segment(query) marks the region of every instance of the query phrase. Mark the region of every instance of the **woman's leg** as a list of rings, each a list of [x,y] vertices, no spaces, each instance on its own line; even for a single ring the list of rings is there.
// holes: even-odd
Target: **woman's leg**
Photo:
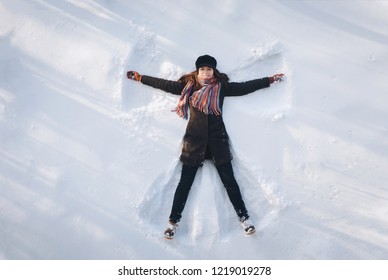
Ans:
[[[235,179],[231,162],[218,166],[216,166],[217,170],[227,192],[229,198],[237,214],[241,221],[248,220],[249,216],[242,197],[238,183]]]
[[[169,218],[170,222],[174,223],[174,224],[179,222],[181,218],[188,196],[190,190],[194,180],[198,167],[190,166],[183,163],[180,181],[175,192],[171,213]]]

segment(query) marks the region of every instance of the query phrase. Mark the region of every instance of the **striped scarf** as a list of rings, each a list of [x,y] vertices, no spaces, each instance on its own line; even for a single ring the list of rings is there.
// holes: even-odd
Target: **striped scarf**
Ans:
[[[190,96],[190,94],[194,85],[192,82],[188,82],[183,89],[176,109],[176,113],[182,118],[187,119],[188,117],[189,106],[190,104],[202,112],[206,114],[210,114],[221,115],[220,100],[220,94],[221,84],[213,80],[208,83],[202,81],[198,81],[202,87],[196,91]]]

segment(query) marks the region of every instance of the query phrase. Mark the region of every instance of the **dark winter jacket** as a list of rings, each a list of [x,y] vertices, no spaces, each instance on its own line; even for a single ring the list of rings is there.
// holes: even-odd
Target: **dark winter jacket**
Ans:
[[[198,166],[202,165],[205,158],[213,160],[216,165],[220,165],[232,161],[232,156],[229,147],[229,138],[223,120],[222,115],[218,116],[210,114],[208,115],[202,112],[190,105],[190,112],[189,119],[185,134],[183,138],[183,145],[180,160],[185,164],[193,166]],[[265,88],[270,86],[269,78],[262,78],[240,83],[232,82],[225,82],[221,83],[220,98],[220,106],[222,107],[225,96],[242,96],[260,89]],[[141,82],[146,85],[177,95],[180,95],[185,85],[180,82],[167,80],[143,75]]]

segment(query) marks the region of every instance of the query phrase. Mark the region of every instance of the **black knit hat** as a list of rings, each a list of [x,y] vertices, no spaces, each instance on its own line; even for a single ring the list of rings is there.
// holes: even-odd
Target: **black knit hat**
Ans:
[[[209,55],[204,55],[199,57],[198,57],[195,64],[196,65],[196,69],[199,69],[201,67],[206,66],[210,67],[214,69],[216,69],[217,63],[216,59],[213,57]]]

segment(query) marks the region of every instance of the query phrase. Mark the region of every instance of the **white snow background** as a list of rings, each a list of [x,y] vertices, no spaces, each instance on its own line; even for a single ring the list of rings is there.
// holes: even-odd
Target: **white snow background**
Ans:
[[[388,259],[388,1],[270,1],[202,0],[198,1],[50,0],[1,0],[0,5],[0,259]],[[282,72],[287,75],[285,81],[246,96],[225,98],[224,118],[231,141],[235,173],[252,218],[258,230],[254,236],[245,236],[212,163],[208,161],[198,172],[175,240],[169,241],[162,238],[181,167],[178,157],[186,122],[171,112],[179,98],[126,79],[126,70],[136,70],[141,73],[175,80],[194,69],[195,58],[205,53],[217,57],[219,70],[228,74],[232,81],[243,81]]]

